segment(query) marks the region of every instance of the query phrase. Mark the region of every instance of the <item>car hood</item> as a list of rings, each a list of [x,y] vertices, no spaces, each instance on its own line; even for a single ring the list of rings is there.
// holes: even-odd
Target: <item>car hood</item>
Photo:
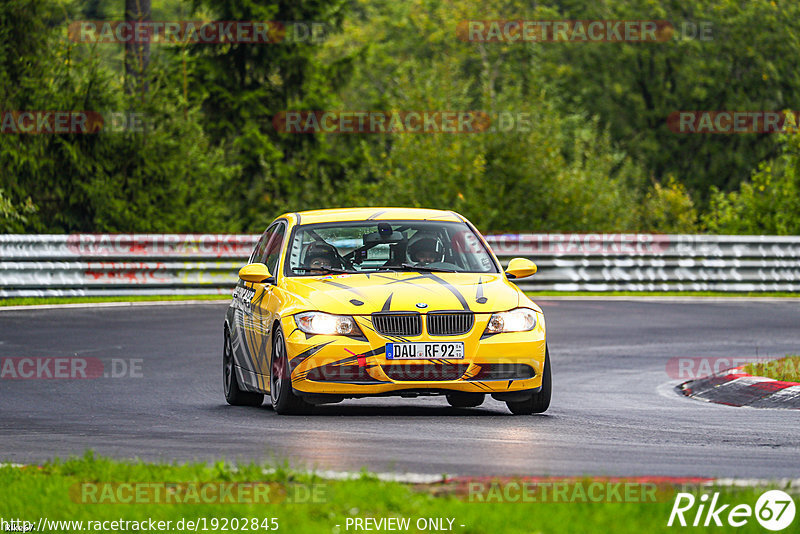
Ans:
[[[520,302],[521,292],[507,282],[502,274],[399,272],[384,272],[372,274],[338,275],[284,278],[284,288],[302,301],[305,309],[352,315],[362,315],[383,311],[412,311],[425,312],[448,310],[467,310],[479,313],[486,313],[516,308]]]

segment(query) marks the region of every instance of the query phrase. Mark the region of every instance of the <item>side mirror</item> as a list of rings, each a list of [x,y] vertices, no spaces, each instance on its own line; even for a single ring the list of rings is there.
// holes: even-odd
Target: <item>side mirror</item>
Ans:
[[[239,270],[238,274],[239,278],[247,282],[260,283],[264,283],[266,282],[273,283],[274,281],[266,265],[262,263],[252,263],[246,265]]]
[[[514,258],[510,260],[505,272],[508,278],[513,279],[517,279],[529,277],[537,272],[537,267],[535,263],[528,259],[524,258]]]

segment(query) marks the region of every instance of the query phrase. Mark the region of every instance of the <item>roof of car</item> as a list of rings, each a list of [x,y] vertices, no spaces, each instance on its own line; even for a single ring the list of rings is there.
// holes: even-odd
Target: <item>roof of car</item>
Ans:
[[[314,210],[295,213],[297,224],[310,224],[341,221],[387,220],[436,220],[461,222],[462,218],[452,211],[447,211],[430,209],[391,207],[369,207],[367,208],[350,208]]]

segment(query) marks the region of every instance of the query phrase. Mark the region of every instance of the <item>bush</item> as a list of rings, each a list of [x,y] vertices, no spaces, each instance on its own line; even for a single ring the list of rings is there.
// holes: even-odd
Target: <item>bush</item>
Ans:
[[[690,234],[698,231],[698,214],[693,201],[683,184],[670,177],[664,186],[655,181],[646,195],[641,211],[641,229],[648,232],[682,234]]]
[[[743,182],[739,190],[727,194],[716,189],[713,194],[709,211],[703,218],[703,222],[708,232],[720,234],[755,234],[796,235],[800,234],[800,135],[795,131],[781,134],[782,152],[777,159],[760,164],[749,182]]]

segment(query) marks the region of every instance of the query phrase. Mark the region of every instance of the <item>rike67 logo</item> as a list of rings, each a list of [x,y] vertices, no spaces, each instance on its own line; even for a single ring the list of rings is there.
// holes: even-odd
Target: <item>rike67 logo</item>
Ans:
[[[753,507],[747,504],[724,504],[720,502],[720,493],[716,492],[711,496],[703,494],[698,497],[690,493],[678,493],[675,500],[668,522],[667,526],[691,526],[696,527],[723,526],[742,527],[754,517],[762,527],[771,531],[782,531],[792,524],[796,511],[795,504],[791,496],[781,490],[770,490],[760,496]]]

